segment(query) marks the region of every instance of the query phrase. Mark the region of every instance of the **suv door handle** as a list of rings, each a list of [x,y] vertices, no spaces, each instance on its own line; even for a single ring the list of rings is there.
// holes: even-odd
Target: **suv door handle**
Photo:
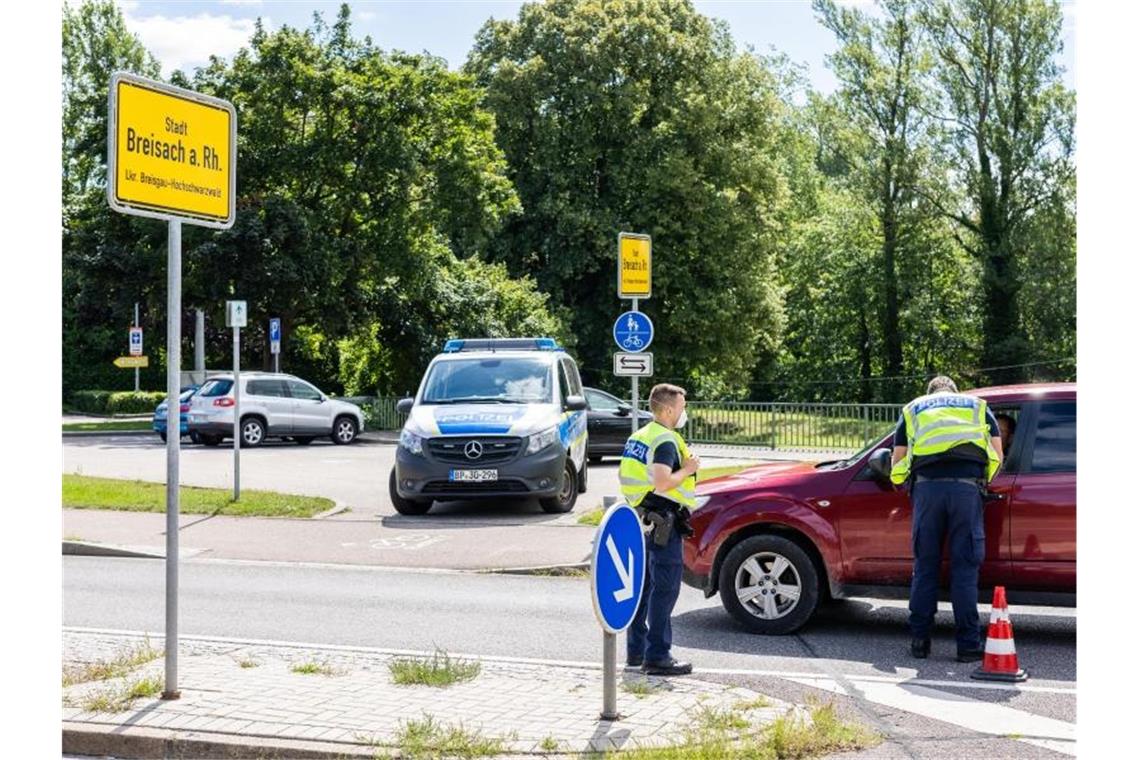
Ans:
[[[1008,500],[1008,494],[1003,492],[997,492],[986,490],[983,494],[983,498],[985,502],[992,502]]]

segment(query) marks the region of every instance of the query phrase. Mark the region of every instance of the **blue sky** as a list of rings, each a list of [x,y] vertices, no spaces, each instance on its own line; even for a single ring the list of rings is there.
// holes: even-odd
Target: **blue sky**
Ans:
[[[333,19],[341,2],[250,0],[221,0],[217,2],[160,2],[119,0],[131,28],[163,64],[165,74],[176,68],[190,69],[205,62],[210,53],[228,58],[247,41],[258,16],[271,28],[286,24],[296,27],[307,27],[315,10]],[[512,0],[384,0],[351,2],[354,28],[359,36],[369,34],[380,47],[417,52],[425,50],[444,58],[453,69],[463,64],[477,30],[489,18],[514,18],[523,2]],[[814,88],[828,93],[835,88],[835,79],[827,69],[824,58],[835,48],[833,37],[815,19],[808,0],[697,0],[696,7],[704,14],[727,21],[739,47],[750,45],[763,54],[774,50],[788,54],[793,61],[804,63]],[[1075,2],[1065,2],[1064,51],[1062,58],[1067,86],[1075,88]],[[849,4],[871,5],[861,0],[846,0]]]

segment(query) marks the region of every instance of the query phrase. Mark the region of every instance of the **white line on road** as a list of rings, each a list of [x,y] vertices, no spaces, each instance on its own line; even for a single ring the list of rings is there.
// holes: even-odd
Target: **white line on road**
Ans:
[[[843,675],[839,677],[855,682],[877,683],[895,686],[919,686],[982,689],[999,689],[1012,691],[1063,694],[1076,694],[1076,688],[1025,684],[982,683],[971,681],[928,680],[903,677],[860,675]],[[197,635],[182,635],[180,639],[206,642],[268,646],[401,656],[432,656],[435,652],[424,650],[411,650],[348,645]],[[599,656],[599,661],[578,661],[515,657],[464,653],[448,653],[455,657],[491,662],[596,669],[602,668]],[[796,681],[803,679],[817,680],[828,678],[819,673],[756,669],[696,668],[694,675],[708,674],[773,677]],[[94,634],[162,638],[162,633],[111,629],[64,626],[65,631]]]
[[[858,677],[849,677],[858,689],[858,695],[853,694],[835,679],[825,675],[788,678],[793,682],[845,696],[857,696],[868,701],[955,725],[977,732],[1000,737],[1012,738],[1069,755],[1076,755],[1076,724],[1042,716],[1005,706],[910,683],[886,683]]]

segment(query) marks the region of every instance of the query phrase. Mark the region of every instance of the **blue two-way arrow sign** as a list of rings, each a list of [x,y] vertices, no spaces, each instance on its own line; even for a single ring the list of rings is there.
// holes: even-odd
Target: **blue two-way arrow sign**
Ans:
[[[618,503],[611,507],[603,517],[596,535],[591,571],[591,584],[595,612],[600,624],[607,633],[615,634],[625,630],[633,620],[642,594],[645,569],[645,545],[641,522],[636,512],[626,504]]]

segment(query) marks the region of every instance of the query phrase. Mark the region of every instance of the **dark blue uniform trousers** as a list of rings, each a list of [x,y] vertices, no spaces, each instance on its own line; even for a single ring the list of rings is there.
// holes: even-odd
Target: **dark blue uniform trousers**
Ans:
[[[913,638],[928,639],[936,611],[943,540],[947,535],[950,555],[950,590],[956,628],[956,639],[959,650],[976,649],[980,646],[977,605],[979,568],[985,556],[985,547],[982,496],[976,484],[960,481],[935,479],[916,482],[912,491],[913,514],[912,525],[912,539],[915,558],[909,605],[910,613],[909,621]]]
[[[646,537],[647,561],[645,580],[639,605],[632,622],[627,631],[627,657],[632,658],[644,657],[645,662],[655,663],[667,661],[670,657],[672,637],[671,615],[679,595],[682,581],[682,540],[679,534],[674,530],[666,547],[657,547],[650,535]]]

